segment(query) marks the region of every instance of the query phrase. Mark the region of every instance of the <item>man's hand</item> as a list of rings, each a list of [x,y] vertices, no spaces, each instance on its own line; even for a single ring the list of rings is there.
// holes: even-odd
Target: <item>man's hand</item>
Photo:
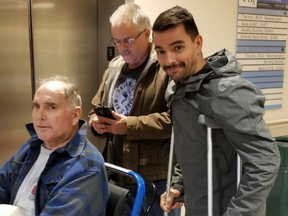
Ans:
[[[175,189],[171,188],[170,189],[169,196],[166,204],[166,192],[164,192],[161,196],[160,205],[163,210],[163,211],[167,212],[171,212],[171,209],[180,208],[184,205],[183,204],[182,202],[175,202],[177,203],[173,204],[174,199],[180,196],[181,194],[181,192]]]
[[[106,132],[114,134],[123,135],[127,134],[127,117],[123,115],[119,114],[118,114],[114,111],[112,111],[112,115],[114,116],[116,120],[111,119],[100,116],[97,116],[93,118],[93,120],[92,125],[95,131],[100,134],[106,133]]]
[[[93,118],[92,122],[92,126],[97,133],[100,134],[105,134],[103,133],[107,132],[106,126],[105,122],[99,119],[97,115],[96,117]]]

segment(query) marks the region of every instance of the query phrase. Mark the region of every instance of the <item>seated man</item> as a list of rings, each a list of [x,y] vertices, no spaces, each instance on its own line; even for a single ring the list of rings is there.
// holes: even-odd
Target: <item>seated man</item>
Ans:
[[[76,82],[60,75],[56,75],[48,78],[41,81],[40,86],[35,93],[32,105],[32,115],[33,123],[25,125],[31,137],[20,149],[17,153],[4,164],[0,171],[0,204],[8,204],[16,206],[22,209],[28,216],[43,215],[69,215],[73,216],[86,215],[105,215],[105,210],[109,197],[107,178],[103,159],[100,153],[89,141],[86,136],[87,122],[80,119],[82,112],[81,103],[81,98],[78,91]]]

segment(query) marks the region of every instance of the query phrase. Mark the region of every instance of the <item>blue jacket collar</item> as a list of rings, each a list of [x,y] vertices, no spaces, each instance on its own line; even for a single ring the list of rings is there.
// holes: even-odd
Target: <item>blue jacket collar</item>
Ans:
[[[84,120],[80,119],[79,122],[79,129],[77,133],[67,144],[67,145],[61,148],[54,150],[59,153],[67,152],[71,157],[75,157],[79,156],[84,149],[85,148],[87,133],[87,122]],[[39,139],[34,127],[33,123],[30,123],[25,125],[31,137],[29,141],[28,141],[30,145],[32,148],[38,146],[40,146],[43,142],[43,141]]]

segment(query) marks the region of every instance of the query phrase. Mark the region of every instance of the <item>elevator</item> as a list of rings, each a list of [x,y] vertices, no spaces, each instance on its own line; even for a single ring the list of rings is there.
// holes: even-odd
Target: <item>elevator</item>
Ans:
[[[108,65],[112,47],[110,43],[111,35],[109,17],[126,0],[10,0],[0,0],[0,95],[1,118],[0,131],[0,166],[18,150],[23,143],[29,139],[29,135],[24,125],[32,121],[31,111],[31,103],[38,79],[46,77],[52,74],[60,74],[74,78],[78,82],[83,103],[83,111],[82,118],[88,120],[87,115],[92,108],[91,101],[99,86],[104,72]],[[97,142],[90,131],[88,131],[88,139],[97,147]]]

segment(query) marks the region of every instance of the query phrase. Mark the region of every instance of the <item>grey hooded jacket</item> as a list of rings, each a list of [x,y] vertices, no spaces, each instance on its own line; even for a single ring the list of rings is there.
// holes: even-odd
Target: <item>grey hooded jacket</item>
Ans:
[[[197,121],[199,114],[204,114],[213,118],[222,129],[213,130],[212,134],[213,140],[213,215],[218,216],[222,215],[229,216],[265,216],[266,199],[274,183],[278,170],[280,161],[279,152],[277,146],[271,137],[269,129],[263,118],[265,97],[258,87],[241,77],[241,66],[231,54],[225,49],[205,59],[207,63],[202,69],[183,83],[171,82],[168,87],[166,94],[166,99],[171,110],[175,137],[175,151],[179,164],[176,165],[172,183],[173,188],[180,190],[184,195],[186,215],[201,216],[207,216],[207,131],[205,126],[199,125]],[[237,152],[241,158],[243,165],[243,176],[236,192],[236,178]]]

